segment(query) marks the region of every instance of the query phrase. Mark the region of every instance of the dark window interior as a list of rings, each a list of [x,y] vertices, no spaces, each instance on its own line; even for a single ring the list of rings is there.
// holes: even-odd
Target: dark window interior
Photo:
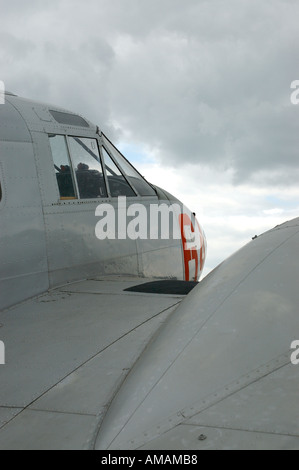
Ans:
[[[96,139],[74,137],[70,137],[69,142],[71,157],[76,176],[80,197],[82,199],[104,198],[107,197],[107,193],[102,166],[99,153],[97,141]]]
[[[49,110],[50,113],[53,117],[58,123],[67,125],[71,126],[75,126],[88,128],[89,124],[80,116],[68,113],[61,112],[57,111]]]
[[[75,199],[76,195],[72,172],[71,164],[70,160],[65,136],[57,135],[50,135],[49,137],[52,153],[58,186],[59,187],[60,197],[63,199],[70,198]]]

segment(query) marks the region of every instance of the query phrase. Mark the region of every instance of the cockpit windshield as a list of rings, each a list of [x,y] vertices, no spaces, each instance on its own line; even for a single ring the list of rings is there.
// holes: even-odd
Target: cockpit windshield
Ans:
[[[117,164],[124,173],[128,179],[128,180],[137,191],[140,196],[152,196],[156,195],[155,190],[151,186],[137,171],[129,162],[110,141],[107,137],[103,135],[104,146],[112,156],[115,160]]]
[[[93,199],[124,196],[128,197],[145,196],[155,196],[156,194],[154,190],[151,186],[134,168],[107,138],[102,136],[102,146],[97,139],[93,138],[69,136],[51,134],[49,137],[52,154],[58,187],[60,195],[60,199]]]
[[[107,193],[102,166],[96,139],[69,137],[69,144],[71,157],[76,177],[79,193],[81,199],[86,199],[103,198],[107,197]]]

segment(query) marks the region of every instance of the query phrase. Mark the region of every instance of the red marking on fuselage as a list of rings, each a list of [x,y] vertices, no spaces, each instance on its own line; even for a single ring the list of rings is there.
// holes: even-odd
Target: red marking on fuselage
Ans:
[[[194,226],[190,218],[187,214],[180,214],[179,221],[183,246],[184,259],[185,277],[185,281],[190,281],[190,271],[189,264],[193,259],[195,262],[195,275],[193,280],[198,280],[198,270],[199,264],[198,253],[196,245],[192,246],[193,242],[190,239],[190,234],[194,233],[194,241],[195,239],[195,231]],[[189,234],[185,232],[189,230]]]
[[[193,223],[189,215],[184,213],[179,215],[179,222],[181,231],[181,235],[183,246],[184,260],[185,276],[185,280],[188,281],[193,280],[197,281],[203,269],[205,261],[206,252],[205,241],[205,237],[200,226],[198,222],[195,217],[195,223]],[[190,267],[189,263],[194,260],[195,262],[195,275],[190,280]]]

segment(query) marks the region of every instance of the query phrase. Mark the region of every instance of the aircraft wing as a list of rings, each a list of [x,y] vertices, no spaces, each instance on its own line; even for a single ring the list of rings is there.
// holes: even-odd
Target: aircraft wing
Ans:
[[[163,449],[172,450],[239,449],[299,449],[299,366],[291,363],[291,343],[299,338],[299,219],[295,219],[258,237],[221,265],[198,285],[178,307],[137,363],[111,405],[102,425],[96,444],[96,449]]]
[[[161,450],[248,449],[299,449],[299,409],[298,404],[299,368],[291,363],[291,343],[299,338],[299,299],[298,278],[299,219],[295,219],[257,238],[222,264],[207,277],[182,301],[182,296],[172,294],[156,294],[130,292],[123,289],[145,282],[139,279],[103,278],[76,283],[24,303],[1,314],[1,339],[5,340],[7,365],[0,368],[1,385],[0,396],[0,449],[148,449]]]
[[[182,300],[182,295],[166,294],[137,293],[123,290],[149,281],[139,278],[112,276],[74,283],[27,301],[0,314],[0,336],[5,344],[6,365],[0,367],[0,449],[93,449],[100,424],[108,406],[130,370],[152,337]]]

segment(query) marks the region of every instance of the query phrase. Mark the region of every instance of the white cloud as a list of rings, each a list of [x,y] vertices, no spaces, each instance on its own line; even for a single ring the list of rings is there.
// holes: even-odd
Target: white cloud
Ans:
[[[110,137],[143,155],[142,168],[148,177],[175,194],[199,214],[209,238],[210,267],[258,232],[298,214],[299,137],[298,128],[299,107],[290,104],[291,82],[299,78],[298,28],[299,4],[297,0],[182,0],[60,0],[0,1],[1,21],[0,79],[5,81],[6,88],[26,97],[55,103],[81,113],[101,126]],[[147,157],[155,164],[146,164]]]
[[[288,188],[264,187],[252,184],[244,184],[236,186],[231,186],[231,176],[230,171],[226,172],[216,171],[209,168],[196,165],[188,165],[178,170],[170,167],[166,167],[156,163],[155,165],[139,164],[139,168],[148,180],[162,187],[182,200],[190,210],[195,212],[199,221],[203,225],[208,241],[208,256],[205,271],[205,275],[221,262],[251,240],[255,235],[259,235],[275,226],[298,216],[299,212],[299,189],[297,185],[289,186]]]

